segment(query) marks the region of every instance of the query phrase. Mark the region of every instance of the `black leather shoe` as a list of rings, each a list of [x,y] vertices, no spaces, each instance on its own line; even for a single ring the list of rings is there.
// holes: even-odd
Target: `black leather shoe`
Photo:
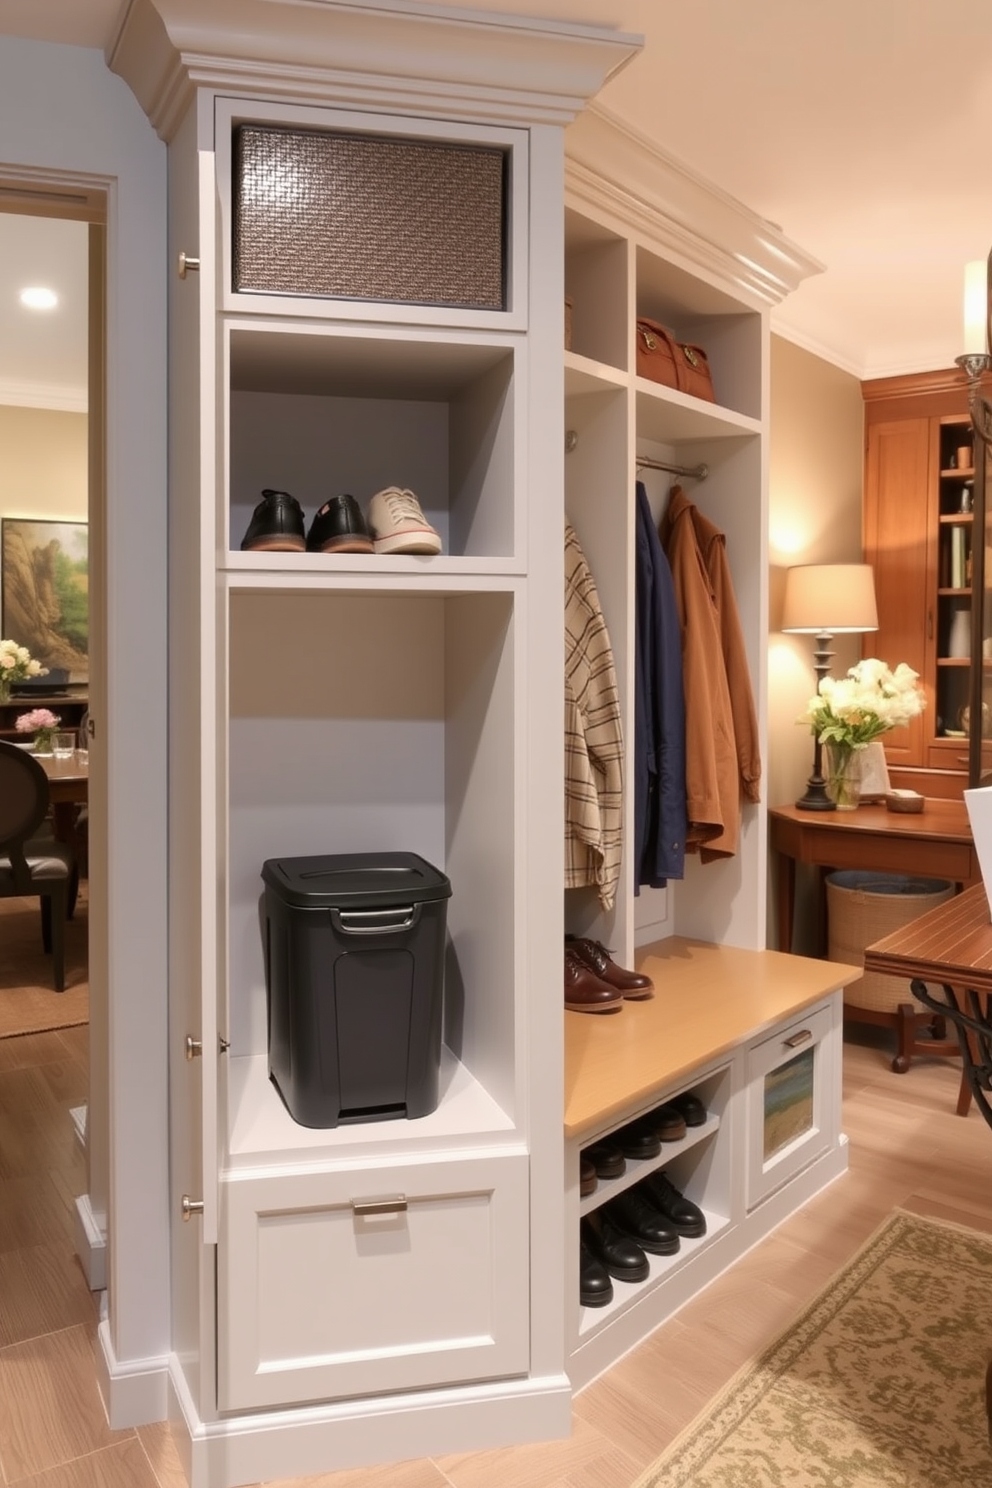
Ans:
[[[605,1139],[591,1145],[583,1151],[582,1156],[590,1160],[594,1167],[596,1175],[601,1178],[610,1179],[622,1176],[626,1170],[626,1162],[623,1154],[614,1140]]]
[[[613,1299],[613,1288],[607,1271],[601,1260],[593,1253],[586,1241],[586,1233],[584,1229],[580,1235],[580,1301],[583,1306],[597,1307],[606,1305]]]
[[[303,511],[298,501],[289,493],[270,489],[263,489],[261,502],[256,506],[241,545],[242,550],[273,552],[305,551],[305,524]]]
[[[641,1188],[651,1204],[665,1216],[681,1236],[697,1238],[706,1234],[706,1221],[702,1210],[679,1192],[663,1172],[656,1172],[647,1176],[637,1187]]]
[[[602,1207],[618,1230],[632,1239],[646,1251],[658,1255],[672,1255],[680,1249],[679,1233],[672,1224],[650,1201],[637,1185],[610,1200]]]
[[[696,1127],[705,1124],[707,1117],[707,1110],[702,1101],[692,1092],[685,1092],[671,1099],[670,1105],[680,1113],[688,1127]]]
[[[314,516],[306,541],[307,550],[313,552],[373,553],[374,549],[372,538],[362,511],[354,497],[347,493],[330,499],[322,505]]]
[[[580,1154],[580,1196],[587,1196],[593,1193],[597,1186],[598,1178],[595,1165],[585,1154]]]
[[[651,1114],[641,1117],[621,1128],[614,1135],[614,1140],[625,1157],[633,1159],[649,1159],[657,1156],[661,1149],[661,1143]]]
[[[681,1140],[686,1134],[687,1124],[685,1117],[674,1105],[666,1103],[652,1111],[647,1119],[653,1124],[653,1128],[661,1142]]]
[[[599,1260],[613,1278],[630,1283],[637,1283],[647,1279],[650,1272],[650,1264],[641,1246],[621,1233],[601,1207],[591,1216],[581,1221],[582,1237],[595,1258]]]

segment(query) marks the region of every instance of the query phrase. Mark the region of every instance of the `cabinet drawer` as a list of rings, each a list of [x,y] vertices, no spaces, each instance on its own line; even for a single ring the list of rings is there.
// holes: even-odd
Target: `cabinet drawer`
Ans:
[[[834,1016],[830,1005],[820,1005],[750,1048],[747,1055],[747,1206],[750,1210],[826,1150],[832,1140],[832,1125],[840,1121],[828,1096],[832,1087],[831,1060],[835,1057]]]
[[[968,738],[950,740],[946,743],[932,745],[928,750],[927,763],[930,769],[954,770],[966,775],[968,766]]]
[[[222,1185],[218,1275],[218,1407],[231,1410],[381,1393],[526,1372],[529,1363],[528,1160],[525,1152],[472,1158],[272,1176],[230,1175]]]

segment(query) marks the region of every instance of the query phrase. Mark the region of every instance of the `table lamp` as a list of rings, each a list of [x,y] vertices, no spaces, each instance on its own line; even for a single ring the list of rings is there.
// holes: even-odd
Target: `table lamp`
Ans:
[[[878,630],[878,624],[872,567],[866,564],[798,565],[787,570],[781,629],[785,632],[810,633],[816,636],[814,659],[818,693],[821,680],[829,674],[831,657],[830,643],[835,634]],[[814,760],[805,795],[794,803],[798,809],[828,811],[836,809],[827,792],[822,770],[822,745],[814,732]]]

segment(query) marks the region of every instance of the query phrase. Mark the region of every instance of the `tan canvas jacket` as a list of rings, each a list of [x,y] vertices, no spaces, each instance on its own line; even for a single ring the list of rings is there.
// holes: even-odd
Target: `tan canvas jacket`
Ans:
[[[739,844],[741,799],[759,800],[761,766],[757,720],[741,628],[723,534],[691,504],[679,486],[673,487],[659,533],[672,570],[683,635],[683,670],[686,704],[686,783],[689,826],[687,844],[705,860],[734,855]]]

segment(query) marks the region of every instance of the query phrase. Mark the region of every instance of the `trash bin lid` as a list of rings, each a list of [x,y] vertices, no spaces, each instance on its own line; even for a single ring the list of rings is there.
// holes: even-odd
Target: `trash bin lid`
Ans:
[[[380,852],[270,859],[263,862],[262,879],[285,903],[306,908],[363,907],[378,908],[443,899],[451,896],[450,883],[446,875],[416,854],[403,852]]]
[[[924,896],[942,892],[952,887],[951,880],[865,870],[837,870],[826,874],[826,882],[837,888],[871,894],[888,895]]]

